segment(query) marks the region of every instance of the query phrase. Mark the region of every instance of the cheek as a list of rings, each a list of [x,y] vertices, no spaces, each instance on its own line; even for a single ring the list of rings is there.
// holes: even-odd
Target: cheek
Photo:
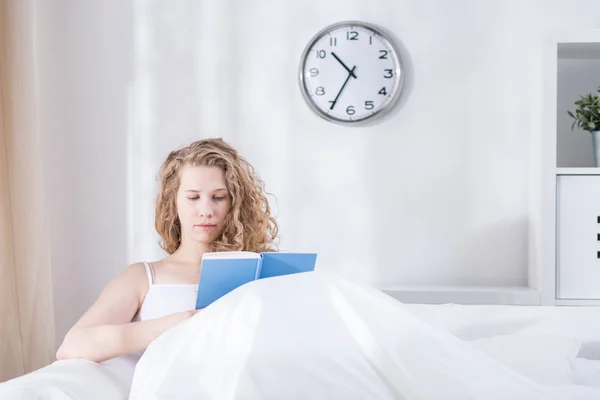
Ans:
[[[177,208],[178,206],[178,212],[179,218],[183,221],[189,219],[191,215],[195,212],[194,208],[189,201],[185,201],[185,199],[184,199],[179,202],[178,203]]]
[[[229,201],[224,201],[217,204],[216,209],[218,210],[218,214],[223,218],[225,218],[229,212],[230,210],[231,205]]]

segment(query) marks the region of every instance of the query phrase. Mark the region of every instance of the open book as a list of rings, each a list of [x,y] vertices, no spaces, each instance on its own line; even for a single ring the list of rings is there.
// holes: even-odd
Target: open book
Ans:
[[[221,297],[240,286],[246,283],[260,279],[298,273],[314,271],[316,260],[316,253],[290,253],[270,252],[258,253],[238,251],[233,252],[223,252],[205,253],[202,258],[200,276],[198,286],[198,293],[196,301],[196,309],[204,308]]]

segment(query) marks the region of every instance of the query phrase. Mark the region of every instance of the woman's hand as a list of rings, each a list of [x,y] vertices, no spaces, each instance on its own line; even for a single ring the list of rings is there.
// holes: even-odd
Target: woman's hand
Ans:
[[[166,331],[197,314],[201,310],[191,310],[175,313],[159,318],[144,321],[121,324],[101,324],[76,328],[72,329],[67,335],[61,347],[57,353],[57,359],[81,358],[96,362],[101,362],[121,355],[146,349],[150,344]]]

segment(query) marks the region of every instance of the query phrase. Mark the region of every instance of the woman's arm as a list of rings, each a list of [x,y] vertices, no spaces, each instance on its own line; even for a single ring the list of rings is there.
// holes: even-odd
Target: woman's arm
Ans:
[[[67,334],[56,355],[56,359],[83,358],[91,361],[100,362],[125,354],[145,349],[148,345],[165,331],[195,314],[195,310],[176,313],[157,319],[139,322],[131,322],[142,302],[143,294],[147,291],[146,274],[143,264],[135,264],[128,267],[109,283],[93,306],[86,312]]]

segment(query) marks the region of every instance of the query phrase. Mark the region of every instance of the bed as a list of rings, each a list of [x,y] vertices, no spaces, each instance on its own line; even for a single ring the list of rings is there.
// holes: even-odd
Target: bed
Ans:
[[[137,365],[126,357],[100,364],[79,360],[59,361],[48,367],[0,385],[0,399],[152,399],[175,398],[213,399],[272,399],[291,398],[314,399],[507,399],[600,399],[600,309],[591,307],[484,306],[447,304],[443,305],[402,304],[381,292],[330,275],[310,273],[300,277],[282,277],[253,283],[237,289],[194,317],[165,333],[149,347]]]

